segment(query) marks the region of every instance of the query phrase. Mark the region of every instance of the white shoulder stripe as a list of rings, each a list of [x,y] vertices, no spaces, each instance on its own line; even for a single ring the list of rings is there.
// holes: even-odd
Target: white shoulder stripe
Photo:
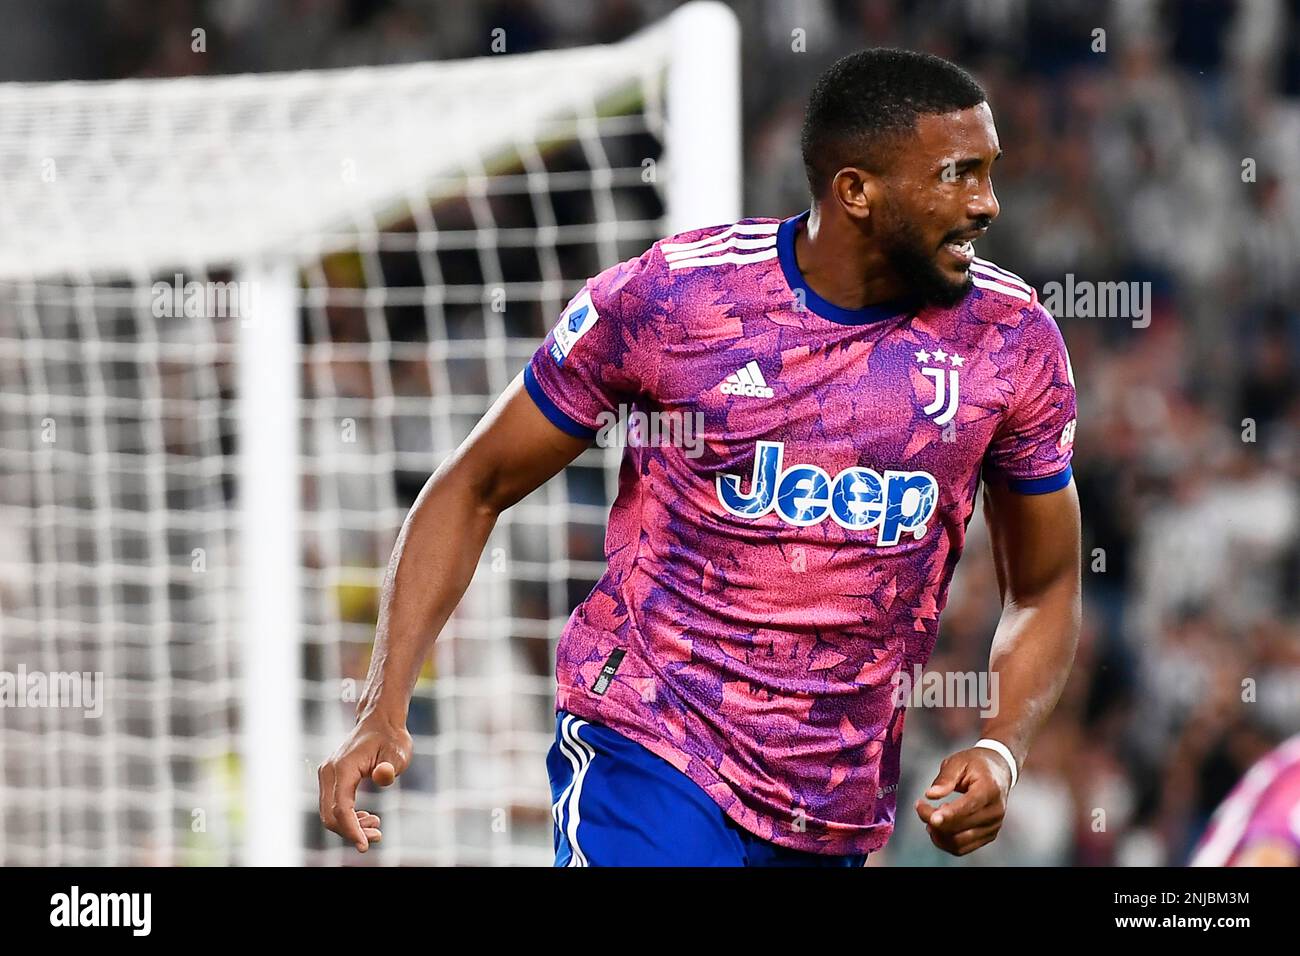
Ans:
[[[975,258],[970,269],[982,273],[996,280],[1001,281],[1007,284],[1020,286],[1026,291],[1030,290],[1029,284],[1020,277],[987,260]]]
[[[735,252],[729,252],[718,255],[703,255],[693,258],[670,262],[669,266],[670,270],[702,266],[729,264],[741,265],[755,262],[759,262],[777,258],[778,250],[773,246],[762,251],[744,254]],[[712,250],[701,250],[703,254]]]
[[[729,248],[733,248],[753,250],[772,247],[775,243],[775,236],[751,238],[736,236],[732,236],[725,241],[711,244],[696,249],[676,250],[665,253],[665,259],[670,262],[723,251]]]
[[[721,241],[735,235],[754,236],[776,235],[781,223],[738,223],[719,233],[689,242],[675,243],[660,242],[660,249],[665,253],[697,248],[702,246]]]
[[[982,278],[978,275],[972,275],[972,281],[975,286],[982,289],[994,290],[1021,300],[1027,303],[1031,301],[1031,296],[1028,292],[1016,287]]]

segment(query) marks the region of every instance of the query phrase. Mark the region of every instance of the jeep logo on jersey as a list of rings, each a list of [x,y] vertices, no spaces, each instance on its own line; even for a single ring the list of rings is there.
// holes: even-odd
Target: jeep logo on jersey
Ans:
[[[895,546],[906,531],[918,539],[924,535],[938,503],[938,482],[928,472],[887,470],[882,474],[870,468],[848,467],[833,478],[824,470],[814,465],[795,465],[782,469],[784,443],[759,441],[756,447],[754,469],[748,494],[741,492],[742,478],[731,474],[719,474],[716,485],[719,501],[728,513],[757,521],[773,510],[785,521],[796,526],[811,526],[829,517],[846,529],[860,531],[878,527],[877,545]]]

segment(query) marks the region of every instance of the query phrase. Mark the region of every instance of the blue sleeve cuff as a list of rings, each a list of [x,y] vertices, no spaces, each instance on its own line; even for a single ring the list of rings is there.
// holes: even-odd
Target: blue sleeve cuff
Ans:
[[[535,403],[549,421],[563,431],[575,437],[593,440],[597,435],[596,431],[581,424],[562,411],[546,394],[531,369],[531,364],[524,367],[524,382],[526,390]]]
[[[1021,494],[1032,495],[1050,493],[1066,487],[1072,478],[1072,465],[1067,465],[1063,470],[1053,475],[1039,478],[1027,479],[1008,479],[1008,486],[1011,491]]]

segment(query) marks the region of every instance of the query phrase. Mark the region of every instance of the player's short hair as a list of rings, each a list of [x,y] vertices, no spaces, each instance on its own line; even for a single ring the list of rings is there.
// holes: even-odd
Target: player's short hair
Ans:
[[[810,190],[819,199],[838,170],[853,164],[879,172],[899,135],[913,131],[919,115],[946,113],[975,106],[987,100],[985,90],[964,69],[936,55],[899,49],[878,48],[852,53],[838,60],[818,78],[808,103],[801,135],[801,148]]]

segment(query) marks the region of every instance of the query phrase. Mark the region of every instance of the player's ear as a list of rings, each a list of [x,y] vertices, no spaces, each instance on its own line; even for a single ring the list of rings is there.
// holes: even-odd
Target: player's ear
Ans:
[[[869,217],[877,195],[878,185],[876,178],[862,168],[849,166],[840,169],[833,178],[831,184],[831,193],[845,213],[852,219],[865,222]]]

